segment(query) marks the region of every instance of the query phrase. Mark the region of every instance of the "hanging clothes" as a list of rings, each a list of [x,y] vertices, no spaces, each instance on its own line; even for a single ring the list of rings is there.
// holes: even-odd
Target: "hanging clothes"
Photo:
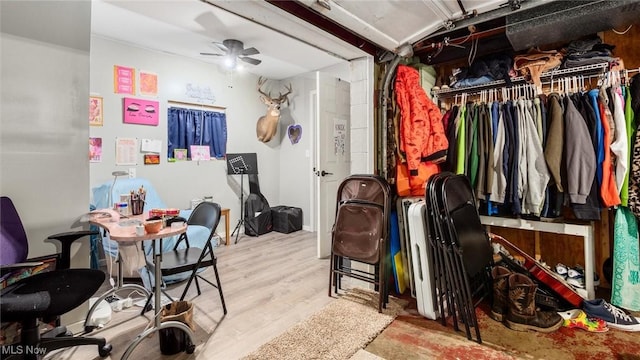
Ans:
[[[494,130],[493,133],[495,141],[493,149],[493,175],[491,183],[490,200],[495,203],[502,204],[505,202],[507,180],[505,175],[506,171],[503,165],[504,161],[506,136],[503,115],[498,102],[494,102],[492,105],[492,118]]]
[[[610,150],[613,131],[610,126],[614,124],[612,115],[608,107],[608,101],[606,98],[606,89],[601,88],[598,93],[597,104],[603,130],[603,154],[604,154],[601,171],[602,173],[602,179],[600,192],[602,201],[605,207],[611,207],[619,205],[621,202],[618,189],[616,188],[615,177],[615,172]]]
[[[412,196],[424,194],[424,186],[428,177],[440,170],[435,164],[445,161],[448,143],[445,133],[440,110],[432,100],[428,98],[420,83],[420,75],[416,69],[405,65],[399,65],[396,71],[395,92],[397,104],[400,109],[400,150],[406,155],[409,181]]]
[[[538,130],[533,117],[531,100],[520,100],[519,105],[521,108],[521,115],[524,119],[522,132],[524,136],[523,142],[525,151],[523,159],[527,159],[521,163],[526,164],[526,170],[524,176],[526,176],[525,184],[523,185],[522,206],[523,213],[527,213],[539,217],[543,207],[544,199],[544,191],[550,178],[543,153],[542,142],[538,135]]]
[[[600,220],[601,216],[601,207],[598,182],[594,175],[591,181],[591,188],[584,204],[571,203],[571,207],[577,219],[591,221]],[[589,98],[587,94],[583,93],[584,94],[574,94],[571,98],[576,108],[580,113],[584,120],[588,130],[590,138],[589,138],[594,154],[596,153],[597,145],[596,125],[595,112],[591,107]]]
[[[636,129],[633,140],[634,145],[633,145],[630,177],[629,182],[629,198],[628,203],[629,207],[635,216],[640,220],[640,131]],[[640,125],[640,74],[633,77],[629,90],[631,97],[631,107],[634,113],[634,118],[636,125]]]
[[[629,209],[621,206],[616,212],[614,223],[614,239],[612,284],[611,303],[626,309],[634,311],[640,311],[640,251],[638,239],[638,228],[636,219]]]
[[[565,132],[567,136],[565,143],[566,158],[567,190],[571,203],[581,204],[585,204],[588,195],[589,195],[596,170],[596,156],[591,142],[588,128],[584,119],[571,100],[566,101],[565,126]]]
[[[611,88],[611,102],[613,102],[613,117],[615,125],[615,131],[614,140],[610,147],[611,152],[615,155],[615,179],[616,189],[620,195],[624,181],[627,175],[629,164],[628,141],[626,130],[626,125],[623,104],[622,91],[619,85],[617,85]]]

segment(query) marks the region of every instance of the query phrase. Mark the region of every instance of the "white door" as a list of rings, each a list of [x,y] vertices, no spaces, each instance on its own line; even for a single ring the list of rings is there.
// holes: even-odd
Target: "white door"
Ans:
[[[314,166],[316,178],[316,186],[318,197],[316,203],[317,229],[317,257],[322,258],[330,257],[331,241],[331,230],[334,223],[336,206],[336,195],[337,189],[342,180],[350,174],[350,84],[343,80],[317,72],[317,112],[315,130],[315,159]]]

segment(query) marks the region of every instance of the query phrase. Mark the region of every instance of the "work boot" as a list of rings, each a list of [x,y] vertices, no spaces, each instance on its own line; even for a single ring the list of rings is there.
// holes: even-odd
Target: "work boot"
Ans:
[[[508,279],[512,272],[508,269],[502,266],[494,266],[492,269],[493,293],[492,306],[490,314],[491,318],[497,321],[502,322],[507,313],[508,303]]]
[[[555,312],[541,311],[537,311],[535,304],[535,293],[537,289],[537,285],[527,276],[513,272],[508,279],[508,309],[506,319],[506,326],[512,330],[521,331],[525,331],[530,330],[547,333],[555,331],[562,326],[563,318]]]

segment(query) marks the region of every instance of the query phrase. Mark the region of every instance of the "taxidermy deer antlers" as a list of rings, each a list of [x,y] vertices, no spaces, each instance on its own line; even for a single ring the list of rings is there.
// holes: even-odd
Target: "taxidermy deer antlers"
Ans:
[[[286,88],[287,92],[283,94],[281,92],[278,98],[271,98],[270,91],[268,94],[261,90],[261,88],[265,83],[267,79],[260,77],[257,84],[257,91],[261,94],[260,99],[267,107],[267,111],[265,115],[260,117],[257,122],[256,131],[258,140],[265,143],[270,141],[276,133],[279,121],[281,104],[286,101],[289,105],[288,95],[292,92],[291,84]]]

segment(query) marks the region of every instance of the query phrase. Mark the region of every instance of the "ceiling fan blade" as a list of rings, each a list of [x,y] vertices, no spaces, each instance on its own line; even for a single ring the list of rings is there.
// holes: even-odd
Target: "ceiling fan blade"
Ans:
[[[256,55],[260,53],[256,48],[252,47],[250,48],[244,49],[241,54],[245,56]]]
[[[218,42],[217,42],[211,42],[222,51],[226,53],[230,50],[222,43]]]
[[[261,60],[248,57],[238,57],[243,61],[253,65],[257,65],[261,63]]]
[[[224,56],[223,54],[211,53],[201,52],[200,55],[216,56]]]

